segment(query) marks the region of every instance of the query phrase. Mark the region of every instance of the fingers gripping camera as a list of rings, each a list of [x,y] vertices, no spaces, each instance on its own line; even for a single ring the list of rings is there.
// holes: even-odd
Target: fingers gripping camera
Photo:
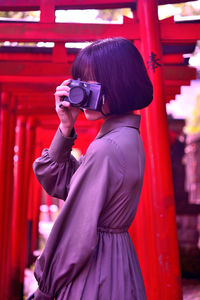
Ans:
[[[80,79],[76,80],[71,80],[70,84],[69,85],[70,89],[69,96],[63,98],[63,101],[68,101],[73,106],[77,107],[84,108],[101,112],[102,111],[102,107],[103,101],[104,96],[102,92],[102,88],[101,84],[96,82],[94,83],[90,83],[82,81]]]

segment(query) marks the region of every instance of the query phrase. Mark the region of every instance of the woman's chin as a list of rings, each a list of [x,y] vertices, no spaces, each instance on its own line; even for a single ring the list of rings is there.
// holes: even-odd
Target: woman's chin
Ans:
[[[91,110],[85,109],[84,108],[84,113],[87,120],[91,121],[95,121],[103,118],[103,114],[102,116],[101,112]]]

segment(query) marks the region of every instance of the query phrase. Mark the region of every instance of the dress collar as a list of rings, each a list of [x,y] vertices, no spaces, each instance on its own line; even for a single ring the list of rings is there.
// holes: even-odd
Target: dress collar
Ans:
[[[132,127],[138,129],[139,130],[141,117],[142,116],[130,113],[129,114],[118,116],[113,116],[110,118],[106,120],[105,120],[98,133],[96,137],[96,139],[100,138],[109,132],[117,128],[122,127]]]

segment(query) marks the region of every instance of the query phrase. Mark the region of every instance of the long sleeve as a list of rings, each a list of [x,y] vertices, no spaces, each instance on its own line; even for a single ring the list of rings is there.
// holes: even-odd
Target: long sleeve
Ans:
[[[91,144],[80,166],[75,173],[71,181],[70,186],[69,193],[65,203],[53,227],[44,250],[42,254],[36,262],[35,276],[39,284],[39,287],[35,294],[35,300],[47,300],[54,299],[63,287],[68,285],[80,271],[88,262],[91,258],[96,248],[98,239],[97,229],[100,215],[110,196],[111,191],[109,183],[111,177],[116,190],[122,183],[123,179],[123,174],[120,163],[114,159],[118,156],[116,148],[112,150],[108,147],[111,147],[110,143],[106,144],[99,139]]]
[[[67,138],[62,135],[60,129],[58,129],[51,144],[49,149],[44,149],[41,157],[37,158],[33,164],[33,169],[38,180],[48,194],[55,197],[65,200],[68,192],[69,184],[72,176],[80,164],[71,154],[71,150],[73,145],[76,138],[76,134],[72,137]]]

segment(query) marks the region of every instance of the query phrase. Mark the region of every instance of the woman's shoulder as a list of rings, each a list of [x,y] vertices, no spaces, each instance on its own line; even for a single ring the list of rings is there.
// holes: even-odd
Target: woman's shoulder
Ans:
[[[112,155],[117,152],[120,151],[118,143],[116,140],[110,137],[102,137],[104,138],[95,139],[90,145],[88,149],[88,150],[90,153],[92,152],[104,155]]]
[[[109,160],[109,164],[114,164],[120,166],[118,167],[123,167],[124,165],[124,156],[118,144],[114,139],[108,137],[104,137],[99,139],[95,139],[90,145],[84,157],[84,161],[87,162],[88,160],[93,161],[102,161],[102,163]]]

